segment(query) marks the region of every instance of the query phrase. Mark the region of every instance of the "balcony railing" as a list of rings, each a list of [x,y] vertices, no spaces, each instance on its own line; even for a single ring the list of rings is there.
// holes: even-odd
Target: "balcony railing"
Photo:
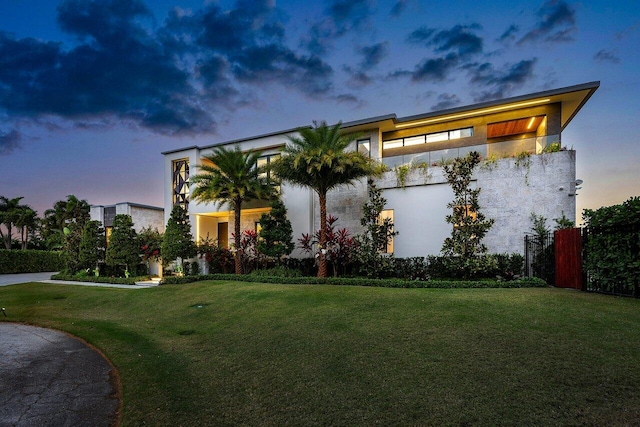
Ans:
[[[560,135],[550,135],[542,137],[537,137],[506,141],[433,151],[388,157],[384,157],[382,161],[385,165],[391,168],[401,165],[410,163],[417,164],[425,163],[429,165],[437,164],[441,162],[464,156],[473,151],[477,151],[484,158],[498,158],[513,157],[520,153],[525,152],[540,154],[549,144],[560,141]]]

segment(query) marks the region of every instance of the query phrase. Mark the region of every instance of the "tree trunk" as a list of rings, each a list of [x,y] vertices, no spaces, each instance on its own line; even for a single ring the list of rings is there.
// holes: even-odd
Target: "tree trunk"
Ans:
[[[21,246],[23,250],[26,250],[27,249],[28,241],[28,227],[24,226],[23,225],[21,235],[21,240],[22,244]]]
[[[241,235],[241,226],[240,222],[241,216],[241,202],[236,202],[234,209],[234,244],[236,249],[235,256],[235,274],[242,274],[242,259],[243,255],[240,247]]]
[[[7,223],[6,225],[7,229],[7,235],[2,235],[2,239],[6,249],[10,250],[11,248],[12,239],[11,238],[12,234],[12,230],[11,223]]]
[[[327,277],[327,262],[325,254],[323,251],[326,251],[327,229],[327,222],[326,199],[326,192],[319,195],[320,217],[320,240],[319,265],[317,277]]]

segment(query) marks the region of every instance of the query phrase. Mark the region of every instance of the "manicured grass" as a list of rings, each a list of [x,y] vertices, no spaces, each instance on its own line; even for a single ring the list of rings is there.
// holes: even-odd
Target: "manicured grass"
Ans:
[[[123,425],[350,425],[638,425],[640,421],[640,301],[555,289],[398,289],[309,285],[267,285],[237,282],[200,282],[139,290],[127,290],[39,284],[28,284],[0,288],[0,304],[7,309],[7,321],[20,321],[69,331],[101,348],[121,372],[124,402]]]

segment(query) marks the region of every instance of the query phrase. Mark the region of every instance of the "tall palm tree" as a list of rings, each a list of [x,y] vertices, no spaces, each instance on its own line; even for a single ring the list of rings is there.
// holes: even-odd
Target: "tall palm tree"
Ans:
[[[16,220],[14,224],[20,231],[21,243],[21,249],[26,250],[28,245],[29,237],[29,231],[35,229],[39,221],[37,216],[37,212],[27,205],[23,205],[19,211]]]
[[[242,255],[239,245],[241,230],[240,224],[242,203],[257,199],[268,200],[274,195],[275,189],[267,179],[262,177],[264,171],[257,166],[258,159],[261,155],[261,151],[243,153],[237,145],[233,150],[222,147],[216,148],[212,154],[203,157],[212,164],[204,163],[198,166],[200,173],[190,178],[191,183],[195,187],[190,197],[199,202],[213,202],[220,206],[227,204],[234,210],[234,227],[236,251],[235,256],[235,274],[242,274]]]
[[[19,220],[21,211],[26,206],[20,205],[20,201],[24,197],[19,197],[11,199],[0,195],[0,225],[4,224],[6,228],[6,236],[0,228],[0,237],[4,244],[6,249],[11,249],[12,241],[13,228]]]
[[[328,191],[338,186],[352,184],[355,180],[367,176],[375,176],[382,173],[382,168],[369,158],[356,151],[346,151],[347,147],[357,138],[357,134],[345,134],[340,131],[341,123],[329,127],[324,121],[320,123],[314,122],[314,127],[298,129],[299,136],[289,136],[289,143],[282,149],[283,155],[275,161],[272,167],[274,172],[279,178],[298,186],[310,188],[318,194],[320,211],[320,247],[318,277],[327,277],[327,263],[324,251],[327,240],[327,214],[326,203]]]

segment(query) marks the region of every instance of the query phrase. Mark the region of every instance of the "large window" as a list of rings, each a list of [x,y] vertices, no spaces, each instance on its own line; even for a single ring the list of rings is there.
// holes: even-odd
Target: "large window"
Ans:
[[[469,137],[473,135],[473,127],[463,128],[457,129],[434,133],[425,134],[389,140],[383,142],[383,149],[399,148],[400,147],[411,146],[458,139]]]
[[[371,157],[371,144],[370,139],[363,139],[356,142],[357,146],[357,151],[367,157]]]
[[[379,218],[380,223],[382,223],[385,219],[389,219],[392,224],[393,224],[394,220],[394,210],[392,209],[387,209],[381,211]],[[389,254],[393,254],[394,250],[394,237],[391,237],[388,242],[387,245],[386,249],[384,252]]]
[[[260,175],[260,178],[266,179],[268,182],[272,182],[272,173],[269,167],[271,162],[280,157],[280,154],[272,154],[270,155],[265,155],[258,158],[257,163],[258,168],[266,167],[264,168],[268,169]]]
[[[189,195],[189,159],[182,159],[180,160],[173,161],[172,185],[173,189],[173,205],[179,205],[186,211],[188,211]]]

